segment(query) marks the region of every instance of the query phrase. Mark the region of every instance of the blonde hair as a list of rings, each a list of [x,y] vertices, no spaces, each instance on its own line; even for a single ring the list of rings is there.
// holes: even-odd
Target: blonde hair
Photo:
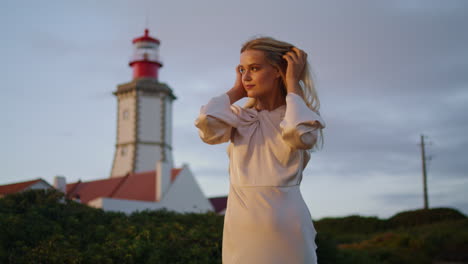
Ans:
[[[289,43],[277,40],[270,37],[260,37],[248,41],[244,43],[239,53],[241,53],[247,50],[258,50],[264,52],[267,62],[279,70],[281,77],[280,88],[284,97],[287,94],[285,78],[287,65],[287,61],[282,57],[295,46]],[[310,66],[307,61],[299,83],[302,89],[302,97],[309,108],[313,111],[319,114],[320,102],[315,87],[310,70]],[[249,108],[254,107],[256,103],[256,98],[249,98],[244,106],[244,107]],[[323,136],[322,127],[318,130],[320,135],[317,142],[320,142],[320,149],[323,145]],[[317,143],[313,149],[318,149]]]

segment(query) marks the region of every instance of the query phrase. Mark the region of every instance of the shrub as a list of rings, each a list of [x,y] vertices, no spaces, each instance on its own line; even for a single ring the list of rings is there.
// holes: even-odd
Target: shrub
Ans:
[[[401,227],[421,226],[422,225],[435,223],[444,221],[453,220],[466,219],[466,216],[457,210],[449,208],[435,208],[431,209],[422,209],[410,211],[401,212],[391,217],[388,221],[390,226],[394,228]]]
[[[181,214],[166,210],[137,212],[130,215],[112,212],[107,212],[65,199],[61,193],[55,191],[33,190],[0,198],[0,263],[172,263],[221,263],[222,234],[224,217],[213,213],[197,214],[193,213]],[[375,217],[350,216],[341,218],[326,218],[313,222],[318,232],[316,239],[318,261],[322,264],[349,264],[353,263],[366,264],[377,263],[381,264],[430,263],[434,260],[468,262],[468,219],[456,210],[444,208],[423,211],[419,210],[400,213],[387,220],[382,220]]]

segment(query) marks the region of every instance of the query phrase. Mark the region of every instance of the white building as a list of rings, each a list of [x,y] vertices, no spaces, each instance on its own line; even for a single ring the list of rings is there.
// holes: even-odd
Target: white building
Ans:
[[[205,197],[188,166],[185,165],[179,169],[164,170],[164,168],[157,170],[135,173],[130,173],[121,177],[112,177],[106,179],[68,184],[66,192],[68,197],[72,199],[79,199],[81,202],[93,207],[101,208],[107,211],[118,211],[128,213],[145,210],[153,210],[165,208],[169,210],[180,212],[199,212],[216,211],[209,199]],[[165,178],[169,179],[169,186],[165,187],[161,185],[160,178]]]

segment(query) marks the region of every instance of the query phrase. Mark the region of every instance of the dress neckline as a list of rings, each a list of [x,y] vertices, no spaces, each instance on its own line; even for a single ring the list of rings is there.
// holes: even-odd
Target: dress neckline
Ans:
[[[284,105],[281,105],[272,110],[262,109],[261,110],[257,109],[255,107],[249,108],[253,110],[254,110],[258,113],[263,112],[269,112],[267,113],[275,112],[281,109],[286,107],[286,104],[282,104]]]

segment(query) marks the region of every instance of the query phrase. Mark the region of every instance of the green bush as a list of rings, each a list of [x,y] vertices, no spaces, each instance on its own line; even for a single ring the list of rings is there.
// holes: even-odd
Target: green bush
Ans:
[[[65,199],[61,193],[54,191],[35,190],[7,196],[0,199],[0,263],[181,263],[221,263],[222,234],[224,217],[214,213],[196,214],[192,213],[182,214],[164,210],[139,212],[128,215],[93,208]],[[350,216],[341,218],[326,218],[313,222],[318,232],[316,239],[318,260],[322,264],[356,264],[430,263],[437,261],[468,262],[468,219],[456,210],[444,208],[422,211],[418,210],[398,214],[388,220],[384,220],[373,217]]]
[[[376,217],[365,217],[354,215],[340,218],[324,218],[314,222],[314,225],[319,233],[326,233],[332,235],[336,239],[338,243],[347,243],[361,240],[366,239],[369,235],[377,232],[381,232],[387,230],[387,222]]]
[[[121,213],[106,212],[96,209],[65,199],[60,192],[39,190],[25,192],[20,194],[8,195],[0,200],[0,263],[221,263],[221,245],[222,239],[223,217],[213,213],[199,214],[179,214],[163,210],[138,212],[128,216]]]
[[[466,219],[466,216],[456,210],[449,208],[435,208],[431,209],[423,209],[410,211],[400,212],[388,219],[389,224],[392,228],[418,226],[451,220],[455,220]]]

